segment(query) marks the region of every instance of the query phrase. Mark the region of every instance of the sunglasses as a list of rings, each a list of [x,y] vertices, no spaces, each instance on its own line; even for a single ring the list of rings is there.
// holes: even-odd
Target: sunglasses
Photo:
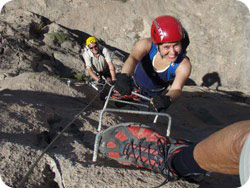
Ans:
[[[89,47],[89,49],[97,48],[98,46],[99,45],[94,45],[96,46]]]

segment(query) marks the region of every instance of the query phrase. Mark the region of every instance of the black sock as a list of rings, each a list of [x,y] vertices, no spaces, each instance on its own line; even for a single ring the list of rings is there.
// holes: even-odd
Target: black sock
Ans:
[[[188,147],[184,148],[184,149],[174,156],[172,163],[172,164],[174,168],[180,176],[184,177],[187,176],[198,173],[205,173],[206,171],[199,166],[194,159],[193,155],[193,151],[195,146],[194,144]]]

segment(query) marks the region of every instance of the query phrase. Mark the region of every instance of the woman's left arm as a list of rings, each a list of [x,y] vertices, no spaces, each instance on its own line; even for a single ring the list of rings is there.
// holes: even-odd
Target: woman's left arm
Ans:
[[[186,81],[188,78],[190,76],[192,67],[190,61],[188,57],[185,57],[178,67],[176,71],[176,75],[172,84],[167,94],[171,99],[173,101],[174,101],[179,98],[182,92],[182,90]]]

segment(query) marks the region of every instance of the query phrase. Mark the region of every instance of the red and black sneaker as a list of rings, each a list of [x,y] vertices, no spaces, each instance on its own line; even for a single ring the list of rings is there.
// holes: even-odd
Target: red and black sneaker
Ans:
[[[162,175],[166,176],[168,180],[175,180],[179,178],[178,174],[176,172],[173,168],[171,163],[173,156],[180,152],[184,147],[188,147],[190,143],[186,141],[171,139],[173,138],[167,138],[157,133],[153,130],[145,125],[141,125],[130,123],[125,123],[109,128],[105,130],[100,133],[101,137],[99,148],[100,152],[107,157],[117,161],[118,162],[125,165],[146,168],[162,174]]]
[[[123,96],[119,94],[118,95],[114,93],[113,94],[111,97],[114,99],[119,100],[125,101],[136,102],[137,102],[141,101],[140,97],[136,95],[131,93],[130,95],[125,95]],[[115,102],[115,106],[119,108],[121,108],[127,105],[124,103],[122,103],[118,101],[119,102]],[[139,94],[140,94],[140,90],[138,89],[134,90],[132,91]]]
[[[114,93],[112,96],[113,99],[122,100],[134,101],[132,100],[137,101],[141,100],[140,99],[139,96],[135,95],[131,93],[130,95],[126,95],[122,96],[123,95],[118,95]],[[140,94],[140,90],[139,89],[135,89],[135,90],[132,91],[139,94]]]

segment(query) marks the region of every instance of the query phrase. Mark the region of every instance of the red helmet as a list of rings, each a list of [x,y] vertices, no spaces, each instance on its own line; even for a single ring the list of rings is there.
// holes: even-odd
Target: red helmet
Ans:
[[[175,18],[171,16],[159,16],[161,17],[157,17],[153,22],[151,28],[151,37],[153,41],[155,44],[169,42],[175,42],[181,40],[183,37],[184,39],[184,34],[182,26],[180,22]]]

